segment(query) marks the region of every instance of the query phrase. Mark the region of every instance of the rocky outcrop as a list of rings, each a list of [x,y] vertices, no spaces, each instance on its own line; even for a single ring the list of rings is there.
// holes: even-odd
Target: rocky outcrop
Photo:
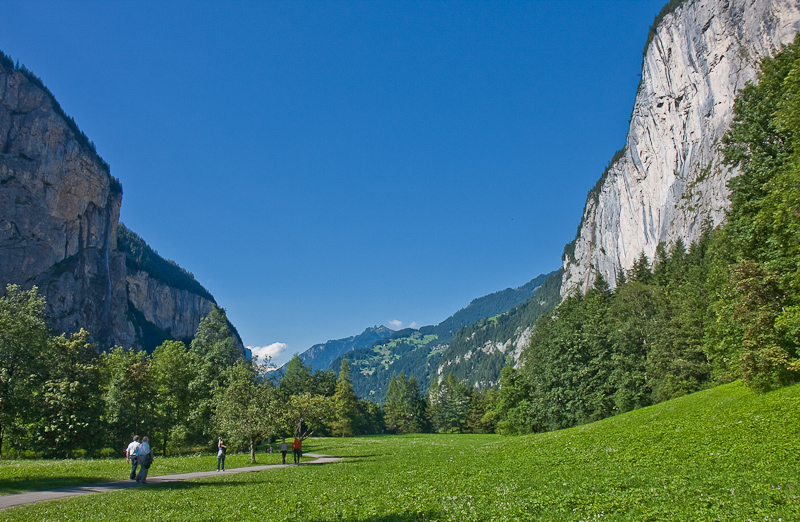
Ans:
[[[723,221],[729,202],[728,181],[735,173],[722,164],[719,145],[732,120],[735,95],[748,83],[755,81],[760,60],[792,41],[800,28],[800,2],[792,0],[688,0],[661,20],[646,51],[640,86],[635,103],[625,149],[588,198],[576,240],[565,250],[562,297],[577,289],[586,292],[599,272],[614,288],[622,270],[629,269],[643,251],[651,261],[659,242],[673,243],[680,238],[688,245],[698,238],[706,226],[716,226]]]
[[[0,54],[0,294],[9,282],[28,288],[36,284],[46,299],[48,321],[55,332],[74,332],[84,327],[102,348],[118,345],[128,348],[134,346],[153,348],[145,341],[170,338],[185,340],[192,338],[199,322],[216,304],[203,288],[200,295],[184,288],[176,288],[143,271],[129,269],[126,254],[117,244],[122,188],[86,137],[63,112],[55,99],[38,78],[23,68],[17,69],[8,58]],[[235,333],[242,352],[244,347]]]
[[[178,289],[160,282],[143,271],[135,271],[127,275],[128,298],[132,307],[139,311],[147,322],[167,333],[172,338],[182,340],[191,339],[195,333],[200,321],[209,314],[215,305],[213,301],[183,289]]]

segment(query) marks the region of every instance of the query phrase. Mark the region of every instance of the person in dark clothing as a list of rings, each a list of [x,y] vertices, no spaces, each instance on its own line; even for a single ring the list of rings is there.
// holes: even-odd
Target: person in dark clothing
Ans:
[[[223,442],[222,438],[218,438],[218,466],[217,471],[220,471],[221,466],[221,471],[225,471],[224,460],[225,462],[225,455],[227,447]]]

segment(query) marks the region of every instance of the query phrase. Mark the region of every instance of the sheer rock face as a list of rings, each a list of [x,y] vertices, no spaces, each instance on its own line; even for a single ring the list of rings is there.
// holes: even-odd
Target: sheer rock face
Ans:
[[[614,287],[622,270],[629,270],[643,251],[651,261],[659,242],[673,243],[680,238],[687,246],[701,235],[705,225],[716,226],[723,221],[729,202],[728,180],[737,173],[723,165],[719,145],[732,120],[735,96],[748,82],[755,82],[760,61],[792,41],[800,28],[800,2],[793,0],[688,0],[660,23],[645,56],[641,83],[634,107],[624,155],[610,169],[597,197],[588,197],[572,256],[565,253],[562,298],[575,290],[588,291],[598,272]]]
[[[162,331],[169,332],[174,339],[181,340],[188,340],[193,338],[200,321],[211,312],[215,303],[203,297],[183,289],[178,289],[164,284],[151,277],[145,272],[137,270],[127,274],[128,298],[132,306],[140,312],[148,322],[156,326]]]
[[[201,319],[211,310],[213,302],[189,292],[172,288],[140,272],[128,274],[124,253],[116,249],[117,228],[122,197],[121,189],[96,154],[82,142],[56,108],[53,97],[20,72],[0,63],[0,275],[1,295],[9,282],[28,288],[36,284],[46,299],[48,321],[56,333],[87,329],[102,348],[118,345],[128,348],[140,343],[142,325],[134,326],[130,306],[142,314],[146,320],[177,339],[191,339]]]

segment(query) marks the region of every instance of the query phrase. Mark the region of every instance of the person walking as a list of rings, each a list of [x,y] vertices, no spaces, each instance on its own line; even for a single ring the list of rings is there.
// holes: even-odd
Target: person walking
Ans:
[[[146,480],[149,469],[152,462],[152,455],[151,448],[149,444],[149,438],[145,435],[137,449],[137,460],[140,466],[139,474],[136,477],[136,481],[143,484],[146,483]]]
[[[218,464],[217,471],[219,472],[221,466],[221,471],[225,472],[224,460],[225,462],[225,454],[228,447],[223,443],[223,439],[220,437],[218,440],[218,454],[217,452],[218,460]]]
[[[130,480],[135,480],[137,472],[138,463],[137,454],[137,450],[140,444],[138,440],[139,436],[134,434],[132,442],[129,443],[126,449],[126,462],[132,465],[130,476]]]
[[[294,463],[299,464],[301,459],[302,453],[302,442],[300,438],[296,437],[295,438],[292,444],[293,449]]]
[[[285,437],[282,440],[282,442],[280,447],[280,451],[282,455],[282,464],[286,465],[286,456],[288,449],[288,448]]]

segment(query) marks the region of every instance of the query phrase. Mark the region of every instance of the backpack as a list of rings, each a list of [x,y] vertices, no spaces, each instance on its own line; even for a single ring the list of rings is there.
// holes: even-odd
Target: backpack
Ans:
[[[144,468],[149,468],[151,465],[153,461],[153,456],[152,451],[151,451],[144,456],[141,464]]]

